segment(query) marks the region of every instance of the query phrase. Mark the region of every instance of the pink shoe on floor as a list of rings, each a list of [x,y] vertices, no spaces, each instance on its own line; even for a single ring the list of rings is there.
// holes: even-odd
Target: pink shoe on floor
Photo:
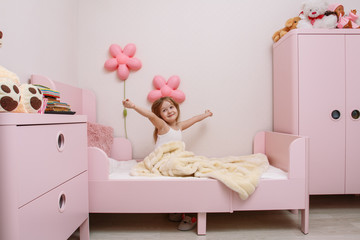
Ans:
[[[187,231],[193,229],[196,225],[196,223],[197,221],[195,217],[186,216],[184,213],[182,216],[182,220],[178,226],[177,229],[183,231]]]

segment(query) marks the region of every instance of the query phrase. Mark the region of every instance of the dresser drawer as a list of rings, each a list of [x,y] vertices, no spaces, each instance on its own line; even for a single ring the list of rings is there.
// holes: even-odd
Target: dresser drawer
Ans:
[[[52,190],[39,198],[27,204],[19,209],[19,225],[20,239],[33,240],[48,239],[55,240],[59,239],[60,240],[68,239],[72,233],[76,230],[76,226],[80,226],[88,217],[88,190],[87,186],[88,176],[87,172],[84,173]]]
[[[83,172],[87,169],[87,142],[86,123],[78,123],[74,124],[40,125],[17,126],[17,139],[18,151],[16,151],[18,168],[19,199],[18,206],[20,207],[39,196],[58,186],[69,179]]]

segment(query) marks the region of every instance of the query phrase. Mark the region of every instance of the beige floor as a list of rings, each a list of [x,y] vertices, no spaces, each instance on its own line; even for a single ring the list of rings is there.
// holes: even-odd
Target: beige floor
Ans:
[[[246,212],[238,212],[230,214],[208,214],[207,223],[207,236],[197,236],[195,229],[187,232],[183,232],[176,230],[177,223],[167,221],[167,214],[90,214],[90,232],[91,240],[111,240],[116,239],[120,240],[125,239],[138,240],[155,239],[178,240],[204,240],[251,239],[290,240],[295,239],[320,240],[360,240],[360,197],[352,195],[338,195],[334,196],[311,196],[310,207],[310,233],[307,235],[303,235],[299,228],[299,216],[286,211],[268,211]],[[78,233],[76,233],[68,240],[79,240]]]

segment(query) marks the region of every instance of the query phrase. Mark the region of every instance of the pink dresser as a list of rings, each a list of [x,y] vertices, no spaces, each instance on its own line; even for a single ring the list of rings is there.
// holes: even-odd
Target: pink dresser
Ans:
[[[0,240],[38,240],[42,239],[65,240],[80,226],[81,239],[89,239],[88,208],[88,189],[86,116],[76,115],[72,116],[68,115],[5,113],[0,113]]]
[[[293,30],[283,37],[280,41],[273,45],[273,65],[274,131],[296,134],[310,137],[309,156],[309,194],[360,194],[360,75],[359,71],[360,63],[360,30],[351,29],[347,30],[343,29],[324,30],[316,29],[314,30]]]

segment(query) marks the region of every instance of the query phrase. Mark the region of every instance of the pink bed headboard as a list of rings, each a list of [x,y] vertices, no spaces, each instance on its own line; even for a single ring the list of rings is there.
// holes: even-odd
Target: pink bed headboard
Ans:
[[[90,90],[80,88],[69,85],[64,83],[58,82],[53,81],[47,77],[40,75],[32,74],[30,80],[30,84],[39,84],[60,92],[60,101],[65,102],[71,106],[72,111],[76,111],[76,114],[83,115],[87,115],[89,122],[96,122],[96,97],[94,93]]]

